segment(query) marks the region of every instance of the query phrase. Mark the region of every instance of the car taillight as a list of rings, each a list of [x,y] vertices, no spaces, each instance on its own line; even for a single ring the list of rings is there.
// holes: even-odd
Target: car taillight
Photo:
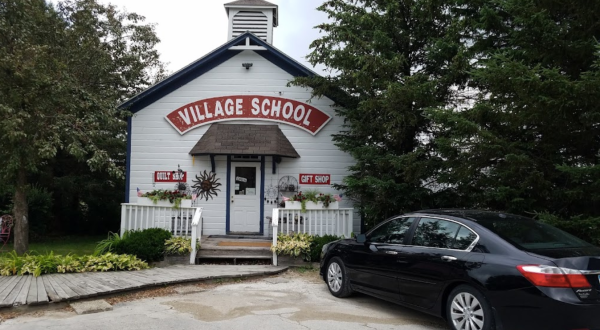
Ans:
[[[579,270],[543,265],[519,265],[517,267],[521,274],[534,284],[536,286],[560,288],[589,288],[591,286],[587,279]]]

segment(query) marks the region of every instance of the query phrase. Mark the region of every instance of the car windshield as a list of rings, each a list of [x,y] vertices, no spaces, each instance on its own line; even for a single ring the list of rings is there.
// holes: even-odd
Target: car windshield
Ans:
[[[540,222],[525,218],[516,218],[511,219],[482,219],[477,222],[495,233],[510,243],[521,249],[528,250],[563,248],[573,248],[590,247],[592,245],[580,239],[557,228]]]

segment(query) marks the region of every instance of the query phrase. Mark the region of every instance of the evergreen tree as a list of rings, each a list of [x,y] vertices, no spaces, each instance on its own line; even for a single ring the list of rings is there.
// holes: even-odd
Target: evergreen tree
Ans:
[[[432,179],[436,176],[438,158],[432,157],[432,121],[423,114],[427,108],[446,106],[465,83],[468,63],[460,37],[457,21],[451,12],[453,2],[442,0],[329,0],[317,9],[328,14],[330,22],[317,26],[325,35],[312,43],[308,59],[313,65],[324,64],[331,73],[326,77],[306,77],[296,79],[293,84],[312,87],[315,97],[324,95],[334,98],[339,105],[338,114],[344,117],[346,130],[333,137],[337,145],[356,159],[356,164],[350,168],[351,173],[340,187],[354,200],[368,226],[375,224],[394,214],[443,204],[453,200]]]
[[[436,133],[439,159],[445,162],[445,169],[439,179],[453,188],[461,198],[462,206],[488,208],[526,214],[545,211],[563,216],[600,215],[600,88],[600,48],[597,40],[600,35],[600,1],[559,0],[545,1],[506,0],[484,1],[466,1],[462,8],[468,32],[465,37],[472,53],[471,87],[477,92],[473,100],[461,109],[454,108],[430,111],[429,118],[439,124],[440,129]]]

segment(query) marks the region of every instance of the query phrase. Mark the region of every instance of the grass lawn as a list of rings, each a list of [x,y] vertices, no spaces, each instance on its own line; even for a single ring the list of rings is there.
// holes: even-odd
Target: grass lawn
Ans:
[[[81,255],[93,254],[96,244],[101,240],[105,239],[106,235],[101,236],[69,236],[53,238],[48,238],[40,241],[30,240],[29,251],[32,254],[45,254],[51,251],[55,254],[66,255],[66,254]],[[13,242],[9,242],[0,255],[1,255],[7,252],[13,251]]]

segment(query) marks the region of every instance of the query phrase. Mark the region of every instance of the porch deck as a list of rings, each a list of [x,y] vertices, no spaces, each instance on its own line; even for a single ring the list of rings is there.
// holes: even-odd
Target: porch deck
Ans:
[[[240,266],[202,265],[203,266],[187,265],[162,268],[155,268],[138,271],[127,271],[95,273],[48,274],[35,277],[31,275],[23,276],[0,276],[0,308],[24,305],[38,305],[82,299],[157,286],[222,278],[232,278],[271,275],[278,274],[288,268],[262,265]]]

